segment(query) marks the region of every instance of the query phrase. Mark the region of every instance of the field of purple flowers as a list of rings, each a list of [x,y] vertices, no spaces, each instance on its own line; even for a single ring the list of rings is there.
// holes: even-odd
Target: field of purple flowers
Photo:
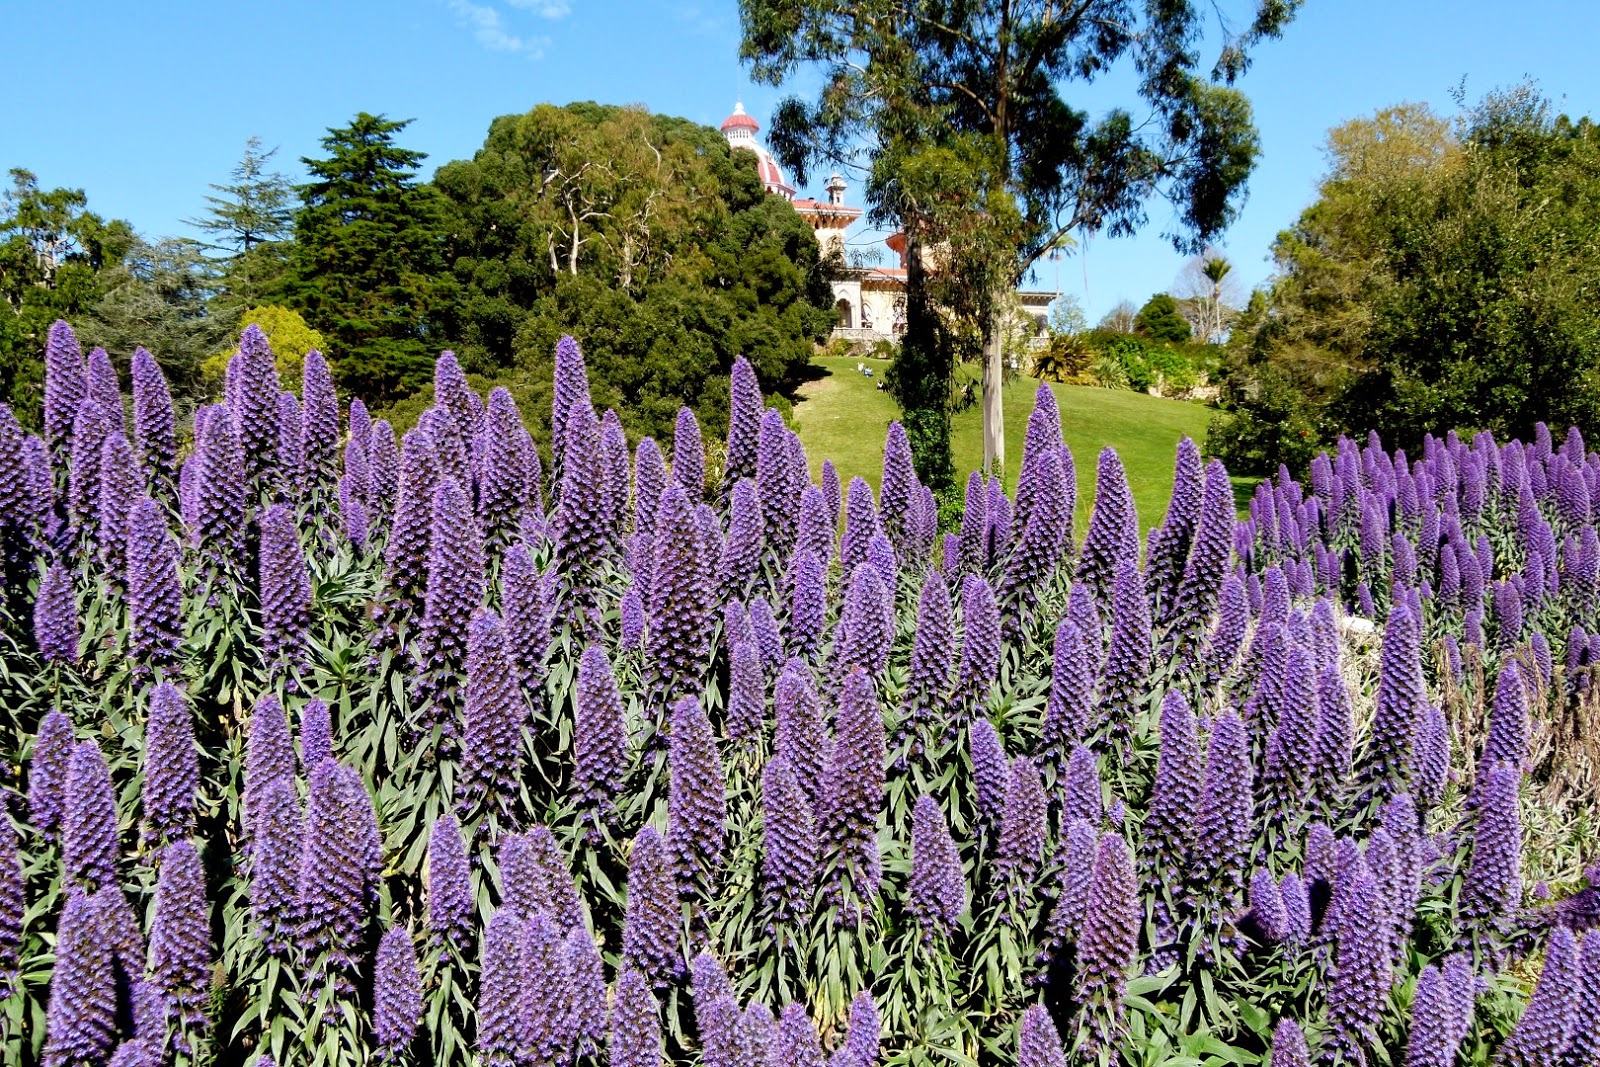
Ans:
[[[881,489],[811,477],[798,440],[739,361],[726,442],[706,441],[686,410],[668,451],[593,410],[579,348],[565,339],[556,352],[553,455],[543,463],[508,392],[477,396],[448,352],[437,363],[433,408],[402,439],[355,400],[342,408],[322,356],[310,355],[297,393],[284,390],[263,335],[251,328],[228,369],[225,397],[181,432],[159,366],[142,348],[131,359],[131,404],[111,362],[58,323],[48,339],[43,435],[29,437],[0,405],[0,788],[0,1056],[7,1065],[426,1064],[766,1067],[1088,1063],[1183,1067],[1350,1065],[1594,1067],[1600,1059],[1599,867],[1592,867],[1600,752],[1600,462],[1574,429],[1561,444],[1430,439],[1418,458],[1349,442],[1313,463],[1307,487],[1284,474],[1262,485],[1241,522],[1225,470],[1183,441],[1170,508],[1144,545],[1121,463],[1102,454],[1088,530],[1072,529],[1077,487],[1051,391],[1039,390],[1015,500],[974,473],[960,530],[942,533],[899,426],[889,427]]]

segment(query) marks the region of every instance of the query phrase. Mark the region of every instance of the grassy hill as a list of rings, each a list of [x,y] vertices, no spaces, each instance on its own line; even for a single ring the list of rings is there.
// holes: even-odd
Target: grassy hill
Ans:
[[[1052,384],[1061,413],[1065,439],[1074,457],[1080,491],[1077,528],[1080,537],[1086,526],[1098,453],[1108,444],[1116,449],[1125,466],[1144,530],[1161,522],[1171,490],[1176,445],[1183,436],[1190,436],[1203,446],[1210,411],[1201,405],[1157,398],[1134,392]],[[856,359],[819,357],[813,361],[822,376],[802,387],[794,411],[801,437],[814,466],[831,458],[845,483],[858,474],[876,487],[881,471],[883,442],[888,423],[898,416],[898,407],[887,392],[878,388],[888,364],[878,360],[860,360],[875,371],[870,379],[856,370]],[[1005,392],[1007,487],[1014,490],[1021,458],[1022,440],[1039,382],[1022,377]],[[955,417],[953,444],[958,471],[977,469],[982,463],[981,412],[975,407]]]

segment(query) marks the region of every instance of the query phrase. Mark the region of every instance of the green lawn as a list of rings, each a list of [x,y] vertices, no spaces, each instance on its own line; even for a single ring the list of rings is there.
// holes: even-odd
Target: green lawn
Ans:
[[[1132,392],[1052,384],[1060,408],[1064,435],[1074,457],[1080,491],[1077,528],[1080,536],[1086,525],[1098,453],[1108,444],[1116,449],[1125,466],[1144,530],[1162,521],[1171,490],[1176,446],[1185,434],[1202,445],[1211,410],[1197,404],[1162,399]],[[876,388],[889,364],[878,360],[860,360],[875,371],[872,379],[856,371],[857,359],[819,357],[813,362],[824,376],[801,387],[793,412],[815,474],[823,459],[832,459],[844,483],[858,474],[876,487],[881,473],[883,441],[888,423],[898,416],[898,408],[887,392]],[[1008,488],[1014,491],[1025,429],[1039,382],[1023,377],[1006,390],[1005,405]],[[957,468],[963,474],[982,465],[981,412],[974,407],[956,417],[953,443]]]

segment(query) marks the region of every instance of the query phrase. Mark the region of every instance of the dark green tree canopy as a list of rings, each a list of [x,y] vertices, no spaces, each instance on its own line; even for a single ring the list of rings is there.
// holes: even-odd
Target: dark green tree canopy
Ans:
[[[1140,310],[1135,319],[1135,331],[1153,340],[1168,342],[1183,342],[1189,340],[1192,332],[1190,325],[1180,312],[1175,298],[1166,293],[1157,293]]]

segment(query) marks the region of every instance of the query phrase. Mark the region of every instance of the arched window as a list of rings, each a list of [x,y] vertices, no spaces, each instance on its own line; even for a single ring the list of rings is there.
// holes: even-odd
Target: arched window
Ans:
[[[837,303],[836,307],[839,314],[839,324],[841,328],[848,329],[853,328],[853,309],[848,299],[844,298],[840,298]]]

